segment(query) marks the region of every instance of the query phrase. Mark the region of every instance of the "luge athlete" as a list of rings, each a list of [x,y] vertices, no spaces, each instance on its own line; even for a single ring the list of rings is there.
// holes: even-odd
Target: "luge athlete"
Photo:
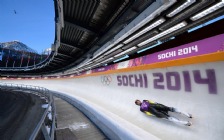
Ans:
[[[162,104],[157,103],[149,100],[143,100],[141,103],[141,101],[137,99],[135,102],[136,105],[140,106],[140,111],[145,113],[146,114],[150,116],[153,115],[159,118],[167,119],[167,120],[177,123],[183,124],[189,126],[190,126],[193,124],[189,121],[183,121],[178,119],[174,117],[171,117],[168,113],[168,111],[173,112],[179,113],[184,115],[190,118],[192,118],[192,115],[188,113],[184,112],[181,112],[177,109],[172,107],[168,107]]]

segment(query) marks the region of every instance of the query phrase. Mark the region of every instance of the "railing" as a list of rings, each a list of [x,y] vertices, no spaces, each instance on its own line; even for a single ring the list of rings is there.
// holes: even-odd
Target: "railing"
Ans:
[[[46,56],[48,57],[46,58],[42,61],[35,65],[28,66],[18,67],[0,67],[0,70],[5,71],[27,71],[36,69],[40,69],[41,67],[45,66],[50,62],[48,61],[52,61],[55,55],[55,54],[53,51],[49,54],[51,55]]]
[[[41,129],[42,132],[45,138],[45,140],[54,140],[55,122],[55,107],[54,100],[52,95],[49,91],[48,89],[42,87],[29,85],[18,84],[8,83],[4,83],[0,82],[0,89],[14,89],[25,90],[34,91],[36,92],[32,94],[37,94],[41,97],[43,97],[47,100],[48,104],[48,105],[41,119],[38,123],[36,127],[30,137],[29,140],[34,140]],[[48,114],[49,114],[51,113],[52,118],[52,122],[50,132],[47,132],[46,126],[44,122]]]

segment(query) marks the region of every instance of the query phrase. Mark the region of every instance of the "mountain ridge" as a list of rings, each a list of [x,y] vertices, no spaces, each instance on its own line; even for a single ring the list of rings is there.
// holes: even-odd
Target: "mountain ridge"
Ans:
[[[16,40],[8,42],[5,42],[1,43],[0,41],[0,47],[4,49],[8,49],[18,51],[28,52],[33,53],[37,53],[37,51],[29,47],[23,43]]]

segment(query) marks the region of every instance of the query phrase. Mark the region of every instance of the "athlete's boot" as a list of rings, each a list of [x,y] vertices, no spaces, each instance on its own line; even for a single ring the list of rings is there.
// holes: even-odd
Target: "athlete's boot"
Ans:
[[[172,112],[174,112],[182,114],[188,117],[189,118],[193,118],[192,115],[186,112],[182,112],[180,111],[176,108],[172,108],[172,110],[171,108]]]
[[[192,124],[189,120],[187,124],[185,125],[190,126],[192,125]]]
[[[172,117],[168,117],[168,120],[173,122],[185,125],[189,126],[193,124],[192,123],[188,121],[183,121],[176,119],[178,118]]]

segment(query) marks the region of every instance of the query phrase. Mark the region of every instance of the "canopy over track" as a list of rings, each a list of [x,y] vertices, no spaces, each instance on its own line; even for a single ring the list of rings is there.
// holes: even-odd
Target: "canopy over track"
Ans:
[[[142,49],[154,44],[158,43],[158,41],[165,42],[170,38],[184,33],[188,30],[196,26],[206,22],[214,18],[224,14],[224,2],[212,0],[209,1],[205,0],[198,1],[194,0],[189,0],[178,2],[175,0],[165,1],[167,0],[159,0],[155,1],[151,0],[98,0],[55,0],[55,41],[52,47],[52,51],[49,57],[43,62],[34,66],[32,66],[21,68],[0,67],[0,71],[2,75],[23,75],[66,74],[79,72],[101,66],[112,62],[117,59],[122,57],[127,54],[131,55]]]

